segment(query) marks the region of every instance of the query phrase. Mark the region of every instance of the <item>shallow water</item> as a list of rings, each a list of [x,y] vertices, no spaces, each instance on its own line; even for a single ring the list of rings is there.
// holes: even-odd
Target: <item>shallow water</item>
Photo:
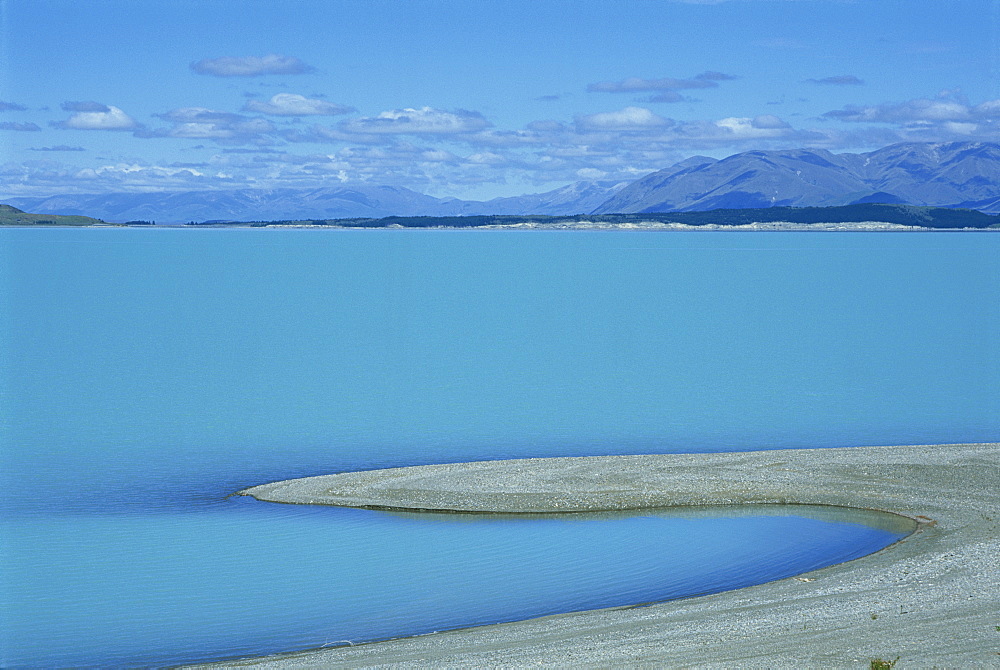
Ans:
[[[604,232],[0,229],[0,461],[2,666],[174,662],[379,638],[561,611],[670,598],[770,579],[870,551],[897,537],[881,529],[805,517],[668,518],[645,516],[611,520],[478,520],[467,524],[365,511],[290,507],[225,497],[236,489],[273,480],[366,468],[500,458],[1000,440],[1000,365],[989,335],[1000,331],[1000,236],[985,234],[749,234]]]
[[[402,514],[335,508],[276,505],[236,497],[217,507],[153,517],[137,514],[47,518],[4,526],[5,543],[16,552],[3,577],[7,612],[0,621],[5,636],[4,666],[60,667],[85,665],[164,664],[359,642],[564,612],[669,599],[729,589],[779,578],[863,555],[901,538],[910,529],[810,518],[808,509],[783,509],[750,516],[722,512],[696,517],[651,511],[628,516],[566,515],[533,518]]]

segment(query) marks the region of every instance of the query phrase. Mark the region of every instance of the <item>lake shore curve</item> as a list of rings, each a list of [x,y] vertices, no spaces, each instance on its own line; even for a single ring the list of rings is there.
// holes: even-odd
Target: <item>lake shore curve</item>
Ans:
[[[900,666],[1000,666],[1000,445],[985,443],[712,453],[529,459],[423,466],[320,476],[255,486],[239,493],[274,502],[453,512],[531,513],[618,510],[679,506],[767,504],[831,505],[893,512],[919,522],[918,530],[905,540],[869,556],[788,579],[717,594],[645,606],[581,612],[353,646],[313,650],[199,666],[204,667],[520,667],[537,665],[746,667],[867,667],[870,659],[900,659]]]

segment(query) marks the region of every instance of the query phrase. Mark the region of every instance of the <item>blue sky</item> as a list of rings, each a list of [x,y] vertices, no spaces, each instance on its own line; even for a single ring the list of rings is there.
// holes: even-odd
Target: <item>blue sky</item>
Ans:
[[[809,146],[838,152],[870,150],[899,141],[1000,140],[1000,3],[990,0],[721,0],[492,1],[454,0],[181,0],[135,1],[0,0],[0,196],[122,191],[302,187],[371,183],[403,186],[435,195],[482,199],[551,189],[577,180],[630,180],[694,155],[721,157],[741,151]]]

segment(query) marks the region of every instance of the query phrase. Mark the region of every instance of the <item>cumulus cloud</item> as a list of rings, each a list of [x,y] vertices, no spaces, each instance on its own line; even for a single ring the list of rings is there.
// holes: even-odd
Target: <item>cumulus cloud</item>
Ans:
[[[943,91],[938,97],[913,99],[899,103],[888,103],[866,106],[851,105],[825,113],[823,117],[851,123],[880,124],[889,127],[896,133],[896,141],[940,141],[977,139],[984,141],[1000,141],[1000,100],[990,100],[974,105],[955,91]]]
[[[134,135],[143,138],[172,138],[213,140],[221,144],[272,144],[275,140],[269,136],[276,132],[276,128],[269,120],[199,107],[183,107],[153,116],[172,123],[171,127],[154,129],[140,129]]]
[[[110,165],[104,165],[94,168],[84,168],[73,171],[70,179],[87,184],[96,182],[106,186],[135,188],[140,187],[146,188],[153,187],[158,188],[173,187],[192,188],[201,185],[218,184],[226,179],[226,175],[222,173],[210,174],[191,167],[174,167],[128,163],[118,163]]]
[[[655,114],[645,102],[678,102],[688,91],[710,88],[735,77],[710,70],[687,79],[623,80],[598,89],[607,92],[634,92],[607,112],[533,121],[520,129],[496,129],[480,112],[414,106],[320,126],[315,117],[346,113],[347,107],[326,101],[321,94],[271,93],[237,103],[238,113],[202,107],[182,107],[155,115],[159,129],[138,125],[118,108],[96,102],[64,102],[67,120],[55,126],[80,128],[130,130],[136,137],[188,139],[187,148],[214,144],[224,146],[208,162],[153,165],[124,163],[82,170],[77,166],[37,167],[8,181],[15,185],[67,184],[67,191],[93,192],[94,185],[104,188],[172,188],[179,185],[314,186],[333,181],[392,183],[420,190],[461,196],[462,185],[501,181],[540,184],[588,179],[632,179],[674,163],[694,153],[718,155],[751,149],[818,147],[832,150],[889,144],[895,141],[1000,138],[1000,99],[972,105],[956,91],[946,91],[933,98],[864,106],[850,106],[827,113],[826,120],[846,123],[814,123],[797,129],[781,118],[768,114],[679,121]],[[40,152],[83,151],[82,147],[62,145],[33,149]],[[0,124],[0,129],[39,130],[12,124]],[[33,154],[38,164],[58,156]]]
[[[478,112],[463,110],[450,112],[429,107],[417,108],[408,108],[383,112],[376,117],[363,117],[345,122],[341,125],[345,131],[353,133],[386,134],[438,134],[442,135],[470,133],[482,130],[493,125]]]
[[[0,122],[0,130],[23,131],[40,131],[41,129],[38,125],[28,122],[24,123],[16,122]]]
[[[218,170],[209,171],[186,167],[172,167],[134,163],[118,163],[86,168],[46,159],[38,159],[15,164],[9,163],[0,167],[0,175],[4,180],[10,193],[45,195],[53,192],[66,193],[91,193],[102,191],[163,190],[203,188],[228,185],[226,175]]]
[[[24,106],[16,103],[0,101],[0,111],[25,111],[27,108]]]
[[[577,117],[575,126],[566,126],[553,122],[529,124],[529,129],[513,135],[508,131],[481,133],[473,136],[469,141],[492,145],[492,152],[507,157],[503,167],[507,174],[520,174],[522,179],[538,182],[549,180],[578,180],[584,175],[603,174],[602,179],[632,179],[681,160],[692,151],[733,152],[754,148],[791,148],[805,145],[836,148],[838,141],[834,134],[794,128],[778,116],[731,117],[715,120],[679,121],[659,116],[645,108],[636,106],[616,111]]]
[[[718,87],[718,81],[735,79],[735,76],[713,71],[706,71],[692,78],[685,79],[669,78],[648,79],[633,77],[617,81],[606,81],[589,84],[587,90],[593,92],[626,93],[682,90],[683,89],[700,89]]]
[[[989,119],[1000,119],[1000,99],[987,101],[975,106],[971,110],[972,115],[978,118]]]
[[[827,112],[822,116],[850,122],[904,123],[915,122],[965,121],[975,117],[990,118],[1000,115],[1000,101],[988,101],[972,109],[961,101],[950,99],[914,99],[902,103],[867,106],[848,105],[841,109]]]
[[[324,155],[298,156],[286,155],[270,157],[260,156],[242,163],[256,170],[267,169],[268,179],[279,179],[284,185],[318,178],[357,182],[392,183],[426,192],[430,190],[450,191],[465,185],[504,180],[508,172],[528,169],[526,163],[503,151],[477,151],[466,155],[437,146],[404,141],[392,136],[384,144],[369,146],[348,146]],[[425,136],[425,140],[434,141],[436,136]]]
[[[576,124],[552,120],[536,121],[519,130],[483,128],[470,133],[463,130],[483,126],[483,121],[463,123],[461,113],[422,109],[399,115],[412,117],[390,132],[352,133],[340,126],[292,124],[274,126],[268,120],[199,107],[179,108],[156,116],[169,124],[160,130],[137,129],[137,136],[209,139],[225,147],[248,146],[259,147],[261,142],[300,141],[339,145],[323,153],[263,152],[258,149],[224,149],[205,163],[176,163],[158,166],[126,164],[108,165],[87,171],[74,166],[36,168],[22,178],[11,177],[19,183],[48,184],[65,183],[68,190],[92,193],[93,188],[165,188],[188,184],[267,187],[320,185],[331,180],[398,184],[421,191],[462,196],[463,186],[508,181],[545,185],[583,179],[632,179],[672,164],[694,151],[724,152],[755,148],[784,148],[827,143],[827,137],[816,132],[796,130],[776,116],[734,117],[713,121],[677,121],[662,117],[638,106],[576,118]],[[447,132],[414,132],[414,125],[432,126],[444,118]],[[396,124],[396,113],[386,117]]]
[[[108,130],[113,131],[134,130],[139,128],[139,124],[118,107],[101,105],[100,103],[89,103],[63,103],[63,108],[67,111],[78,110],[65,121],[53,123],[54,127],[66,129],[87,130]]]
[[[238,114],[200,107],[185,107],[174,109],[161,114],[155,114],[154,116],[168,121],[179,122],[190,122],[209,123],[220,122],[227,123],[246,119],[247,117]]]
[[[357,111],[352,107],[328,102],[317,99],[311,99],[301,95],[286,93],[280,93],[273,96],[267,101],[250,100],[243,106],[243,111],[260,113],[269,115],[282,116],[339,115]]]
[[[853,75],[840,75],[838,76],[832,76],[818,79],[812,78],[805,80],[809,83],[812,83],[824,85],[838,85],[840,86],[863,85],[864,81]]]
[[[575,176],[582,180],[594,181],[606,178],[609,174],[605,171],[594,168],[581,168],[575,172]]]
[[[491,154],[495,157],[484,166],[495,167],[497,173],[536,183],[558,180],[572,181],[600,173],[607,179],[632,179],[681,160],[692,151],[733,152],[754,148],[789,148],[804,146],[842,147],[836,133],[797,129],[777,116],[731,117],[715,120],[678,121],[660,116],[641,106],[632,106],[616,111],[577,117],[574,126],[554,121],[538,121],[530,123],[521,131],[493,130],[477,133],[461,139],[479,149],[478,154]],[[462,166],[466,169],[472,161],[471,155]],[[853,137],[849,146],[857,146]]]
[[[337,143],[370,144],[382,143],[386,141],[386,135],[380,135],[353,133],[346,132],[336,128],[314,124],[306,128],[283,128],[278,131],[278,135],[286,141],[297,143],[307,142],[312,143]]]
[[[671,121],[655,114],[646,108],[630,106],[614,112],[606,112],[576,117],[576,127],[579,132],[596,131],[619,131],[644,130],[671,125]]]
[[[247,77],[269,75],[294,75],[312,72],[316,69],[297,58],[274,54],[261,57],[223,57],[211,59],[204,59],[190,64],[191,68],[195,73],[223,77],[231,77],[238,76]]]
[[[752,118],[742,117],[729,117],[716,122],[717,126],[727,131],[739,139],[780,137],[786,133],[784,131],[791,129],[791,126],[776,116],[770,115],[763,115]]]
[[[509,161],[503,155],[488,151],[472,153],[465,159],[472,163],[487,165],[501,165]]]
[[[468,135],[460,136],[462,140],[478,147],[491,147],[520,148],[546,145],[559,141],[568,128],[564,125],[555,121],[536,121],[528,124],[528,128],[523,130],[487,130]]]
[[[427,149],[420,152],[419,156],[420,160],[432,162],[442,162],[455,163],[460,161],[459,157],[451,152],[439,149]]]

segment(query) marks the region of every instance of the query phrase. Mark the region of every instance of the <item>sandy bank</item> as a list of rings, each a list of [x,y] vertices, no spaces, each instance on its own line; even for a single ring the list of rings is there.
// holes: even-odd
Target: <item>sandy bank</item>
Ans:
[[[353,667],[376,666],[493,667],[530,666],[867,667],[870,658],[901,659],[897,667],[1000,667],[1000,515],[1000,444],[878,447],[699,454],[537,459],[429,466],[323,476],[263,485],[244,492],[264,500],[371,507],[479,511],[536,512],[716,504],[791,503],[838,505],[893,511],[925,522],[909,539],[874,555],[793,578],[731,592],[644,607],[576,613],[351,647],[319,650],[220,664],[214,667]]]

